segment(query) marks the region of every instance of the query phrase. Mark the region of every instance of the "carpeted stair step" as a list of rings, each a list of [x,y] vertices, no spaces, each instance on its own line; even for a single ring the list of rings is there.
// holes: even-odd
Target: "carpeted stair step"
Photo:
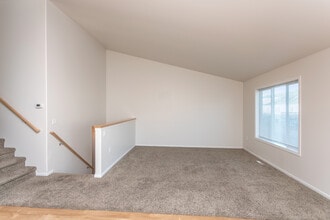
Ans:
[[[36,168],[34,167],[26,167],[25,164],[26,158],[22,157],[15,157],[15,153],[16,149],[14,148],[5,148],[4,146],[5,140],[2,138],[0,138],[0,191],[7,189],[13,186],[14,185],[24,181],[34,176],[35,176]]]
[[[14,148],[0,148],[0,161],[1,161],[6,158],[9,158],[14,157],[14,156],[16,149]]]
[[[0,172],[3,173],[13,171],[16,169],[21,168],[25,166],[25,162],[26,158],[22,157],[7,157],[9,158],[5,158],[1,160],[0,161]]]
[[[14,184],[21,182],[31,177],[35,176],[36,167],[22,167],[9,172],[1,172],[0,170],[0,191],[4,190],[13,185]]]

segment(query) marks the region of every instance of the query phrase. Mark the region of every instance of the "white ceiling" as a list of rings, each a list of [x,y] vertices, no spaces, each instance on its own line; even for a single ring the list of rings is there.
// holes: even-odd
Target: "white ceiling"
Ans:
[[[52,0],[52,2],[101,42],[107,49],[160,62],[220,76],[236,80],[243,81],[323,49],[330,47],[330,0],[324,0]]]

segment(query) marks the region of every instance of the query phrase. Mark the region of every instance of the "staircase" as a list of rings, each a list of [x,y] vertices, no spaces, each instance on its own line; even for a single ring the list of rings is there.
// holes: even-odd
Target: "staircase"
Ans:
[[[0,138],[0,191],[1,191],[30,178],[34,176],[35,176],[36,167],[29,167],[25,166],[25,160],[27,160],[23,157],[15,157],[15,148],[4,148],[4,144],[5,140]]]

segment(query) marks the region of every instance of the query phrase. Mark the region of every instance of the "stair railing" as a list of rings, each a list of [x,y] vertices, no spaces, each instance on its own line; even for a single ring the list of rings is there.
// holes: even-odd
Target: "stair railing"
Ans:
[[[53,131],[51,131],[50,134],[57,139],[60,143],[61,144],[63,145],[77,157],[90,168],[92,169],[92,173],[94,174],[94,167],[91,165],[81,156],[65,141],[57,134]]]
[[[95,156],[96,134],[96,129],[101,128],[103,128],[119,124],[134,120],[136,120],[136,118],[131,118],[129,119],[123,120],[109,123],[101,124],[92,126],[92,163],[95,169],[96,166],[95,161]]]
[[[39,133],[40,131],[40,129],[35,126],[29,121],[21,114],[16,110],[8,103],[2,98],[0,98],[0,103],[1,103],[9,110],[14,114],[21,120],[36,133]]]
[[[100,178],[115,164],[127,153],[135,146],[135,122],[136,118],[131,118],[125,120],[97,125],[92,126],[93,149],[92,154],[94,170],[94,177]],[[107,135],[107,138],[102,138]]]

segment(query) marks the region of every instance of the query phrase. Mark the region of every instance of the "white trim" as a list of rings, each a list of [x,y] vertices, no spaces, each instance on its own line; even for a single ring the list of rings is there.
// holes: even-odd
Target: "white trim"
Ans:
[[[261,138],[255,137],[255,140],[268,145],[276,148],[277,149],[288,152],[296,156],[301,157],[301,153],[299,152],[302,152],[298,150],[298,152],[297,152],[293,150],[291,150],[284,145],[281,145],[271,141],[265,140]]]
[[[303,155],[302,154],[302,143],[301,139],[302,129],[302,78],[300,75],[298,78],[299,94],[299,124],[298,140],[299,146],[299,156]]]
[[[36,176],[48,176],[54,173],[54,170],[51,170],[47,172],[37,172],[36,170]]]
[[[277,85],[286,84],[286,83],[298,80],[300,84],[301,79],[301,75],[297,75],[299,76],[291,77],[286,78],[288,79],[276,81],[273,83],[268,83],[261,86],[258,86],[256,89],[256,91],[262,89],[275,86]]]
[[[200,148],[204,149],[208,148],[223,149],[243,149],[243,147],[241,146],[195,146],[179,145],[155,145],[143,144],[139,144],[135,146],[138,147],[170,147],[175,148],[173,147],[182,148]]]
[[[295,155],[297,156],[301,156],[302,154],[302,148],[301,137],[302,129],[301,122],[302,99],[302,88],[301,90],[302,78],[300,74],[299,76],[293,77],[288,78],[285,80],[278,81],[274,83],[270,83],[262,86],[258,86],[255,90],[255,108],[254,106],[255,112],[255,121],[254,119],[255,127],[254,138],[258,141],[263,142],[261,143],[267,144],[278,149],[280,149]],[[299,91],[298,90],[299,108],[298,119],[299,123],[298,132],[298,152],[289,149],[275,142],[269,141],[258,137],[259,133],[259,90],[261,89],[273,87],[279,85],[289,83],[293,81],[298,81],[298,85]]]
[[[44,35],[45,39],[45,65],[45,131],[48,131],[48,1],[46,0],[44,1],[45,7],[45,31]],[[49,164],[49,154],[48,156],[49,150],[49,144],[48,139],[49,141],[48,132],[46,132],[45,137],[45,147],[46,145],[45,152],[45,163],[47,172],[40,173],[36,172],[36,175],[39,176],[48,176],[54,172],[54,170],[49,170],[50,165]]]
[[[100,128],[95,128],[95,139],[94,158],[95,156],[94,161],[95,161],[94,168],[95,174],[94,172],[94,177],[98,177],[98,178],[102,177],[101,170],[102,172],[102,148],[101,150],[102,144],[102,129]]]
[[[316,187],[304,181],[296,176],[281,168],[265,159],[252,151],[250,149],[244,148],[244,150],[245,150],[256,157],[265,162],[274,168],[285,174],[290,177],[302,184],[308,188],[321,195],[327,199],[330,200],[330,195],[325,192],[324,192]]]

